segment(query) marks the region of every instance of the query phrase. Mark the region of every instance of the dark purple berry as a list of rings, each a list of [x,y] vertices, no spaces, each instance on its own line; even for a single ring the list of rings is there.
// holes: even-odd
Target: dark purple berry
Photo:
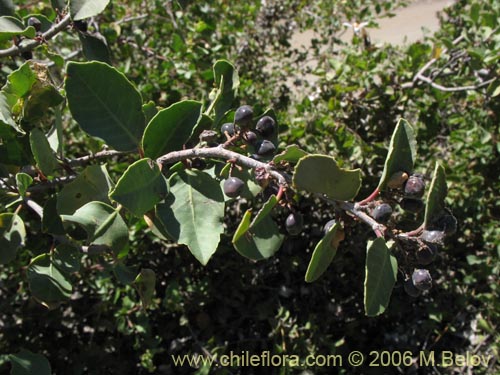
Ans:
[[[29,60],[33,59],[33,55],[32,51],[25,51],[21,53],[21,58],[22,56],[25,60]]]
[[[30,17],[28,20],[28,26],[30,26],[34,27],[37,32],[39,32],[41,30],[42,24],[40,20],[38,18],[34,17]]]
[[[272,117],[268,116],[263,116],[257,123],[255,128],[258,133],[264,138],[267,138],[273,135],[276,129],[276,125],[275,121]]]
[[[443,231],[437,230],[424,230],[420,236],[421,240],[427,243],[436,244],[443,244],[445,238],[445,234]]]
[[[253,117],[253,110],[251,106],[247,105],[243,105],[238,108],[235,113],[234,118],[234,122],[235,124],[240,126],[243,128],[248,128],[250,125],[252,121]]]
[[[408,198],[404,198],[399,203],[402,209],[405,211],[417,214],[417,213],[421,212],[424,208],[424,204],[422,200],[418,199]]]
[[[295,213],[290,213],[286,219],[285,223],[285,227],[288,233],[293,236],[300,234],[303,228],[303,215],[297,212]]]
[[[255,145],[257,155],[262,156],[270,156],[274,154],[276,150],[276,148],[273,143],[267,140],[263,140],[261,141],[256,143],[256,147]]]
[[[332,219],[325,224],[323,228],[324,235],[326,235],[330,230],[336,223],[336,220],[334,219]]]
[[[223,188],[225,195],[231,198],[235,198],[239,196],[243,190],[245,185],[243,181],[237,177],[229,177],[228,179],[224,181]]]
[[[416,256],[418,264],[426,266],[433,262],[436,256],[437,252],[437,246],[433,244],[429,243],[430,244],[422,244],[417,251]]]
[[[415,287],[415,286],[413,283],[411,277],[404,282],[404,289],[407,294],[412,297],[418,297],[421,293],[421,291]]]
[[[404,192],[405,196],[412,198],[420,198],[424,195],[425,189],[425,182],[422,176],[420,175],[411,175],[406,182],[404,186]]]
[[[390,218],[392,214],[392,208],[389,204],[385,203],[382,203],[375,207],[372,211],[372,217],[378,222],[382,223],[386,223]]]
[[[237,131],[237,127],[232,123],[224,123],[221,127],[221,132],[223,135],[227,133],[230,137],[234,136],[235,134],[235,128]]]
[[[415,269],[412,275],[411,279],[414,286],[418,289],[422,291],[429,290],[432,286],[432,279],[430,274],[428,270],[424,269]]]
[[[255,132],[251,131],[248,131],[244,133],[244,137],[243,138],[245,141],[246,142],[252,145],[256,143],[257,141],[257,136]]]
[[[86,33],[88,30],[88,25],[87,21],[83,20],[78,20],[73,22],[75,28],[80,31],[84,33]]]

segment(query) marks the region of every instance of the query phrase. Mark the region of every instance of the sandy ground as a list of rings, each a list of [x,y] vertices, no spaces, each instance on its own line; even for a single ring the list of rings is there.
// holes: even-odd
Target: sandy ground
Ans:
[[[447,6],[452,4],[454,0],[415,0],[405,8],[397,10],[394,17],[390,18],[383,18],[378,20],[379,28],[366,28],[373,44],[380,44],[387,43],[403,45],[411,43],[423,38],[426,33],[431,34],[439,29],[439,24],[437,13]],[[292,38],[291,44],[300,49],[309,46],[315,35],[311,30],[306,32],[296,33]],[[345,41],[350,42],[353,35],[352,30],[348,30],[340,37]],[[317,77],[312,74],[306,74],[300,77],[311,83],[316,81]],[[310,69],[314,69],[315,61],[310,61],[306,64]],[[288,81],[289,87],[293,87],[293,82],[296,77],[290,77]],[[298,98],[305,93],[291,89]]]

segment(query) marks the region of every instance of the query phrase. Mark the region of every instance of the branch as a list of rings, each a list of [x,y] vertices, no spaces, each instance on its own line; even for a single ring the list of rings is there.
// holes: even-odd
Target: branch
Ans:
[[[342,201],[335,201],[338,206],[345,211],[356,217],[360,220],[369,225],[378,237],[383,237],[387,228],[384,225],[379,223],[374,219],[364,212],[359,210],[355,204],[350,202]]]
[[[67,27],[71,22],[71,18],[68,13],[62,20],[55,24],[48,30],[42,34],[40,38],[31,40],[22,46],[18,46],[14,45],[6,49],[0,51],[0,58],[5,57],[18,55],[21,53],[32,50],[44,42],[49,40]]]
[[[43,191],[56,187],[56,186],[68,183],[74,180],[77,176],[75,175],[70,175],[68,176],[55,178],[51,180],[46,181],[39,184],[28,187],[27,191],[30,192],[34,192]]]
[[[77,158],[76,159],[68,160],[65,162],[71,167],[80,166],[88,163],[94,160],[116,156],[125,155],[130,153],[133,151],[125,151],[107,150],[103,150],[105,151],[100,151],[94,154],[92,154]]]
[[[241,166],[253,169],[263,169],[279,182],[280,185],[286,186],[291,183],[291,176],[284,172],[279,171],[273,168],[270,164],[262,162],[218,146],[218,147],[191,149],[171,152],[158,158],[157,159],[157,163],[161,165],[171,163],[175,163],[184,160],[197,157],[202,158],[213,158],[231,161]]]

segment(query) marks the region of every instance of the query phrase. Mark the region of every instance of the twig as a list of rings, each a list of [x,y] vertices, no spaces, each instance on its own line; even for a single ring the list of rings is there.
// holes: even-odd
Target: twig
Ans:
[[[69,14],[56,24],[55,24],[48,30],[42,34],[40,38],[34,39],[21,46],[14,45],[6,49],[0,51],[0,58],[3,57],[14,56],[24,52],[32,50],[44,42],[49,40],[63,30],[71,23],[71,19]]]
[[[383,237],[387,228],[382,224],[379,223],[374,219],[364,212],[357,209],[356,205],[354,203],[343,201],[335,201],[338,206],[345,211],[348,212],[362,221],[371,227],[371,228],[378,237]]]
[[[195,148],[184,150],[171,152],[158,158],[157,159],[157,163],[161,165],[170,163],[174,163],[188,159],[197,157],[202,158],[212,158],[230,160],[236,164],[245,167],[254,169],[259,168],[263,169],[279,182],[280,185],[286,186],[291,183],[291,176],[284,172],[279,171],[273,168],[270,164],[262,162],[218,146],[219,147],[201,148]]]
[[[488,85],[493,82],[498,78],[496,77],[492,78],[488,80],[475,85],[462,86],[454,87],[449,87],[443,86],[434,82],[429,78],[425,76],[420,76],[419,79],[420,80],[427,83],[432,87],[441,91],[446,92],[454,92],[472,90],[476,90],[483,87]]]
[[[46,181],[42,183],[28,187],[27,191],[30,192],[35,192],[42,191],[56,187],[56,186],[68,183],[72,181],[76,178],[76,175],[70,175],[68,176],[55,178],[49,181]]]
[[[125,17],[115,22],[116,25],[119,25],[123,23],[131,22],[148,18],[151,15],[147,14],[141,14],[141,15]]]
[[[99,151],[99,152],[74,159],[65,161],[67,164],[72,167],[76,166],[80,166],[88,163],[94,160],[99,159],[123,155],[131,153],[131,151],[121,151],[109,150],[105,150],[103,151]]]

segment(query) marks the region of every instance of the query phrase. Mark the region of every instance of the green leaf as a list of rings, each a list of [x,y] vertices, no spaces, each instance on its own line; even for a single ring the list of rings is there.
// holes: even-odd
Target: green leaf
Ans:
[[[116,262],[113,266],[113,272],[120,283],[124,285],[129,285],[133,283],[137,275],[137,270],[133,267],[128,267],[122,262]]]
[[[154,159],[169,152],[182,149],[182,146],[187,142],[200,119],[202,106],[201,102],[186,100],[174,104],[169,107],[158,112],[152,119],[146,128],[142,142],[145,156]]]
[[[82,50],[85,57],[89,62],[93,60],[103,62],[111,65],[110,53],[107,42],[105,38],[102,34],[96,32],[91,34],[89,33],[79,33],[79,38],[82,45]]]
[[[25,100],[23,108],[23,120],[32,123],[39,123],[47,114],[47,109],[50,108],[55,107],[62,103],[64,99],[56,88],[46,81],[40,81],[35,83],[30,91],[29,95]],[[38,74],[43,75],[43,73],[40,68]]]
[[[379,184],[379,189],[381,190],[385,189],[387,183],[392,175],[398,172],[405,172],[409,175],[412,175],[416,153],[416,143],[413,130],[407,121],[401,118],[396,126],[391,139],[387,157],[386,158],[384,169]]]
[[[52,196],[46,200],[43,209],[44,214],[42,220],[42,231],[45,233],[49,233],[57,235],[64,235],[65,231],[63,226],[62,221],[57,210],[57,196]]]
[[[30,175],[21,172],[16,174],[16,183],[19,194],[23,197],[25,197],[28,187],[32,184],[33,180],[33,179]]]
[[[143,104],[142,108],[146,121],[146,123],[149,123],[152,118],[158,113],[158,110],[154,102],[152,101],[146,102],[148,103]]]
[[[5,15],[14,16],[15,14],[15,8],[14,4],[12,0],[0,0],[0,15],[4,16]]]
[[[13,213],[2,213],[0,216],[0,264],[6,264],[15,259],[17,251],[24,244],[26,236],[26,232],[23,220],[17,215]]]
[[[384,312],[389,303],[393,288],[397,279],[397,260],[391,253],[384,239],[380,237],[372,241],[368,241],[367,249],[364,288],[364,300],[365,312],[367,316],[376,316]]]
[[[158,205],[156,214],[168,233],[179,243],[187,245],[190,251],[201,264],[206,265],[210,258],[215,252],[218,246],[223,229],[224,207],[224,198],[218,182],[205,172],[196,170],[186,170],[174,174],[169,178],[170,192],[165,203]]]
[[[276,163],[283,162],[288,162],[296,164],[300,159],[308,155],[309,154],[305,151],[299,148],[299,146],[295,145],[288,145],[283,152],[277,155],[273,158],[273,163],[278,164]]]
[[[35,37],[37,31],[31,26],[25,27],[21,21],[16,18],[8,16],[2,16],[0,19],[0,42],[2,42],[10,39],[12,36],[21,35],[31,39]]]
[[[55,267],[56,267],[64,274],[69,275],[73,273],[78,272],[80,269],[82,254],[79,249],[71,245],[67,244],[61,244],[56,247],[53,253],[52,257],[52,261]]]
[[[218,124],[228,110],[232,108],[232,104],[235,98],[239,84],[239,77],[236,70],[232,64],[225,60],[218,60],[214,65],[213,69],[214,71],[215,82],[217,89],[214,101],[215,115],[214,124]]]
[[[100,246],[104,246],[113,250],[115,254],[119,253],[128,243],[128,228],[117,210],[107,204],[100,202],[89,202],[82,207],[75,211],[74,215],[61,215],[63,222],[71,222],[81,225],[87,234],[87,241],[89,245]]]
[[[33,353],[30,351],[21,348],[20,353],[8,355],[12,366],[10,374],[13,375],[51,375],[51,367],[49,362],[46,357],[40,354]]]
[[[268,258],[275,254],[279,249],[283,241],[284,237],[279,231],[278,226],[270,216],[270,212],[274,208],[278,201],[276,196],[272,195],[257,214],[252,222],[250,222],[251,216],[251,210],[247,210],[243,218],[233,236],[232,242],[236,250],[242,255],[253,260],[260,260]]]
[[[338,244],[343,238],[343,233],[339,223],[334,224],[328,232],[319,242],[316,246],[312,255],[306,272],[305,279],[306,282],[314,282],[326,271],[336,255]]]
[[[351,170],[340,168],[334,158],[324,155],[309,155],[300,159],[295,167],[295,172],[293,178],[294,185],[298,188],[313,193],[317,193],[324,194],[331,199],[348,201],[352,199],[356,196],[361,185],[361,172],[359,169]]]
[[[153,297],[154,296],[156,280],[156,275],[154,271],[150,269],[142,269],[135,279],[134,284],[139,294],[143,307],[146,308],[150,305]]]
[[[95,201],[109,202],[108,194],[113,185],[105,166],[92,165],[87,167],[81,174],[77,176],[75,180],[65,185],[57,197],[57,211],[61,214],[71,214],[88,202]]]
[[[58,167],[58,161],[54,155],[49,143],[46,137],[40,129],[36,128],[30,132],[30,143],[32,151],[34,157],[38,167],[42,172],[45,176],[51,175],[54,170]]]
[[[447,188],[445,172],[443,167],[438,163],[436,163],[432,181],[431,182],[427,198],[424,222],[424,227],[428,227],[445,212],[445,200],[447,193]]]
[[[27,277],[32,295],[41,303],[47,306],[52,306],[69,299],[72,292],[72,286],[67,275],[63,274],[52,262],[49,254],[42,254],[32,259],[27,270]]]
[[[99,14],[105,9],[109,2],[109,0],[70,0],[69,6],[70,8],[70,15],[73,20],[79,20],[87,18],[93,17]]]
[[[102,62],[93,61],[85,63],[70,62],[67,66],[67,76],[65,82],[68,103],[71,113],[83,130],[92,136],[98,137],[117,150],[126,151],[136,149],[140,142],[144,128],[145,121],[142,109],[142,99],[140,94],[126,77],[115,69]]]
[[[150,159],[142,159],[130,165],[118,181],[115,188],[111,192],[109,196],[111,199],[121,204],[135,215],[140,216],[152,209],[159,202],[164,199],[168,192],[168,188],[165,180],[157,164]]]

